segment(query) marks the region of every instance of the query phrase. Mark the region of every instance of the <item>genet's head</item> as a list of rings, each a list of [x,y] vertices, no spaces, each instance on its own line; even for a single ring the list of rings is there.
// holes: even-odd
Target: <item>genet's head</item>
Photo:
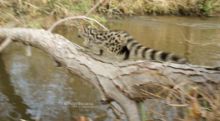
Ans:
[[[99,31],[97,29],[90,27],[82,27],[79,29],[78,36],[79,37],[85,39],[94,40],[95,38],[95,34]]]

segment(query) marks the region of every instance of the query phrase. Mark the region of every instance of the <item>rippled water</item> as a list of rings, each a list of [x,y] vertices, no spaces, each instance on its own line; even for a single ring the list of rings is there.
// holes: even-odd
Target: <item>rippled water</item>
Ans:
[[[108,114],[105,107],[99,103],[99,93],[89,84],[75,75],[71,74],[65,69],[60,67],[56,67],[54,61],[47,55],[41,51],[33,48],[33,55],[29,57],[25,55],[25,46],[19,43],[12,43],[0,56],[0,121],[12,121],[21,118],[28,120],[32,120],[57,121],[65,120],[66,121],[74,121],[77,116],[87,116],[92,118],[96,121],[108,121],[112,118]],[[111,20],[108,25],[110,28],[126,30],[140,42],[147,46],[162,50],[173,52],[186,57],[194,64],[209,65],[220,65],[220,18],[200,18],[168,17],[164,16],[162,17],[138,17],[128,18],[121,20]],[[59,27],[56,31],[75,42],[80,43],[75,34],[76,30],[70,27]]]

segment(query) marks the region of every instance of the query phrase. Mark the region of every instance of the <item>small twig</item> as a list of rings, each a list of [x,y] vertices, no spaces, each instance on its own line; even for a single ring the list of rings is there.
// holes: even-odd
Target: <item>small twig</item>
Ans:
[[[28,120],[20,119],[20,121],[26,121]]]
[[[10,38],[6,38],[0,46],[0,52],[4,50],[12,41]]]
[[[187,104],[179,104],[169,103],[165,103],[168,105],[174,107],[186,107],[190,105]]]
[[[204,43],[198,43],[187,40],[183,40],[190,44],[194,45],[203,46],[215,46],[220,47],[220,44],[214,43],[216,42]]]
[[[84,16],[74,16],[72,17],[68,17],[60,20],[54,23],[48,30],[48,31],[52,32],[55,27],[62,23],[66,21],[80,19],[90,21],[92,21],[96,23],[103,28],[103,29],[108,30],[106,27],[96,20],[92,18]]]
[[[93,12],[97,7],[105,1],[106,0],[101,0],[93,6],[93,7],[84,15],[87,16]]]
[[[10,13],[6,13],[6,15],[7,15],[13,19],[15,21],[19,23],[24,24],[21,20],[17,19],[14,15]]]
[[[4,0],[0,0],[0,6],[4,6],[4,7],[10,4],[8,1]]]
[[[140,89],[141,92],[142,90],[142,94],[146,96],[149,95],[156,98],[163,99],[161,96],[157,95],[143,89]]]
[[[24,2],[25,4],[30,6],[31,7],[35,9],[40,10],[40,8],[28,2]]]
[[[190,41],[191,39],[190,40],[186,38],[184,34],[180,31],[179,33],[182,35],[184,41],[188,43],[189,44],[200,46],[216,46],[220,47],[220,44],[215,43],[217,42],[203,43],[199,43]]]
[[[51,14],[45,10],[42,9],[37,6],[32,4],[28,2],[23,2],[27,5],[28,5],[34,9],[37,10],[41,11],[47,14]]]

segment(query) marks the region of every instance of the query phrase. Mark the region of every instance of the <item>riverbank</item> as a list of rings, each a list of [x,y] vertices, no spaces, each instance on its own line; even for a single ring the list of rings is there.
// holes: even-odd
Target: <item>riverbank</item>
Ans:
[[[119,11],[123,14],[128,15],[172,15],[191,16],[219,16],[220,14],[220,1],[218,0],[125,0],[121,1],[117,0],[111,0],[111,2],[106,3],[102,6],[110,11],[105,10],[107,13],[111,11],[114,13],[114,11]]]
[[[0,1],[0,6],[1,10],[0,15],[0,26],[17,26],[22,27],[43,28],[48,28],[53,23],[58,20],[66,17],[71,16],[83,15],[93,7],[93,6],[97,3],[90,0],[41,0],[35,1],[25,0],[3,1]],[[102,17],[98,16],[97,14],[93,14],[92,17],[97,19],[102,20]]]
[[[27,0],[9,1],[4,0],[0,2],[0,7],[2,12],[0,14],[0,25],[5,26],[33,27],[36,28],[48,28],[53,22],[57,20],[68,16],[83,15],[91,9],[99,0],[49,0],[29,1]],[[162,0],[109,0],[109,1],[105,0],[90,16],[94,17],[100,21],[105,22],[107,17],[112,17],[117,18],[125,16],[146,15],[166,15],[203,16],[220,16],[220,1],[216,0],[168,0],[170,1]]]

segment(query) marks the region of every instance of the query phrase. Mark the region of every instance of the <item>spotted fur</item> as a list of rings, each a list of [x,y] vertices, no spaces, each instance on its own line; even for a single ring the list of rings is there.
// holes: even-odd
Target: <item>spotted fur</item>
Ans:
[[[127,32],[123,31],[103,31],[92,28],[87,27],[83,27],[85,28],[80,29],[79,34],[84,40],[84,45],[88,47],[89,48],[95,47],[99,49],[100,51],[100,55],[101,55],[106,51],[108,51],[117,55],[119,55],[123,56],[123,59],[126,60],[133,58],[135,58],[151,60],[162,62],[167,62],[182,63],[186,63],[187,61],[186,59],[176,55],[175,54],[162,51],[146,47],[145,47],[137,41],[130,35]]]

